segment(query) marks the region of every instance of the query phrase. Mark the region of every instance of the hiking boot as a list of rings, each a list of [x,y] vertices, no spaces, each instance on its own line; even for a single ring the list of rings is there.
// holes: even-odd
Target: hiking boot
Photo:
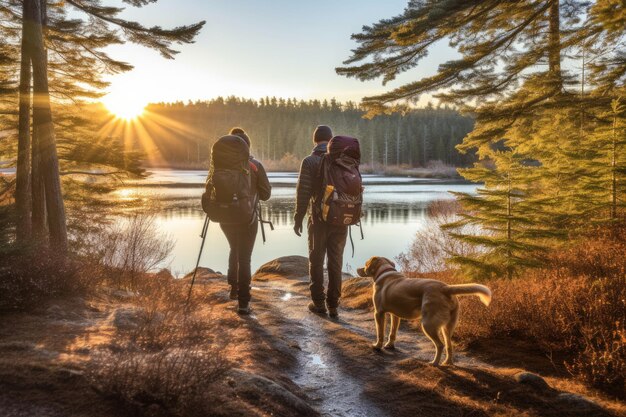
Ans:
[[[244,304],[240,304],[238,307],[237,312],[239,315],[247,315],[251,314],[251,309],[248,303]]]
[[[328,313],[330,317],[335,319],[338,318],[338,308],[336,307],[328,307]]]
[[[314,302],[310,302],[308,306],[309,311],[316,314],[326,314],[327,312],[327,310],[325,306],[320,306],[314,303]]]
[[[229,298],[232,300],[238,300],[238,288],[234,286],[231,286]]]

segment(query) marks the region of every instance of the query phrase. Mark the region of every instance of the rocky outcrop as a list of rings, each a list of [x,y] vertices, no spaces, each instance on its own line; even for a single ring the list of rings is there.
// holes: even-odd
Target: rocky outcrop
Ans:
[[[201,284],[199,285],[205,284],[212,280],[219,279],[224,277],[222,273],[218,271],[215,271],[209,268],[203,267],[198,267],[195,279],[195,284]],[[185,281],[191,279],[193,275],[193,271],[191,271],[181,279]]]
[[[308,260],[306,257],[293,255],[277,258],[261,266],[254,274],[254,279],[263,280],[271,279],[271,276],[279,276],[283,278],[304,280],[308,280]]]

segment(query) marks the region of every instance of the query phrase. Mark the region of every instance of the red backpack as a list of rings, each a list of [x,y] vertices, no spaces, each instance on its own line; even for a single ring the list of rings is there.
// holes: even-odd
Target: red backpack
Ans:
[[[320,197],[318,201],[321,219],[328,224],[335,225],[351,226],[359,223],[361,218],[363,188],[361,175],[359,171],[360,157],[360,148],[358,139],[346,136],[334,136],[329,142],[320,166],[321,188]]]

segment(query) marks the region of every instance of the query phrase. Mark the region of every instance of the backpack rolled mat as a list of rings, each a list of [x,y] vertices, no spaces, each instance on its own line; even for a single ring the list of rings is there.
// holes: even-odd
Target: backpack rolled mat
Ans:
[[[227,135],[222,137],[213,145],[211,155],[211,166],[207,180],[205,192],[202,197],[203,210],[207,213],[211,221],[224,224],[246,224],[251,222],[255,211],[255,202],[252,196],[251,187],[251,176],[249,158],[249,147],[242,139],[234,135]]]
[[[321,186],[321,192],[319,200],[321,220],[332,225],[350,226],[360,223],[361,217],[363,188],[361,175],[359,170],[360,158],[360,148],[358,139],[346,136],[335,136],[328,142],[327,151],[323,158],[320,166]]]

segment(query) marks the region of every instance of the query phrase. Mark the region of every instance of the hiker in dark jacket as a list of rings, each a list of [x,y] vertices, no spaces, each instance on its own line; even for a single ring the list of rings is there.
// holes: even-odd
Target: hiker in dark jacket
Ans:
[[[316,146],[311,154],[302,161],[296,190],[296,211],[294,217],[294,231],[300,237],[303,229],[303,220],[308,211],[309,216],[307,229],[308,235],[310,287],[312,301],[308,306],[310,311],[319,314],[326,314],[327,308],[331,317],[335,318],[339,315],[337,310],[341,294],[343,253],[348,233],[348,227],[330,225],[322,221],[317,202],[321,192],[322,182],[320,172],[320,165],[328,143],[332,137],[332,132],[329,126],[319,125],[314,132],[313,139]],[[327,293],[324,289],[324,261],[326,256],[329,281]]]
[[[256,211],[249,224],[219,224],[229,242],[230,250],[228,272],[228,282],[231,286],[230,299],[238,299],[238,314],[250,314],[249,302],[251,298],[250,294],[251,272],[251,257],[258,229],[258,215]],[[249,164],[251,176],[252,195],[257,205],[259,200],[267,201],[271,194],[271,187],[265,169],[259,161],[250,156]],[[250,139],[242,128],[232,128],[230,134],[242,138],[250,148]]]

